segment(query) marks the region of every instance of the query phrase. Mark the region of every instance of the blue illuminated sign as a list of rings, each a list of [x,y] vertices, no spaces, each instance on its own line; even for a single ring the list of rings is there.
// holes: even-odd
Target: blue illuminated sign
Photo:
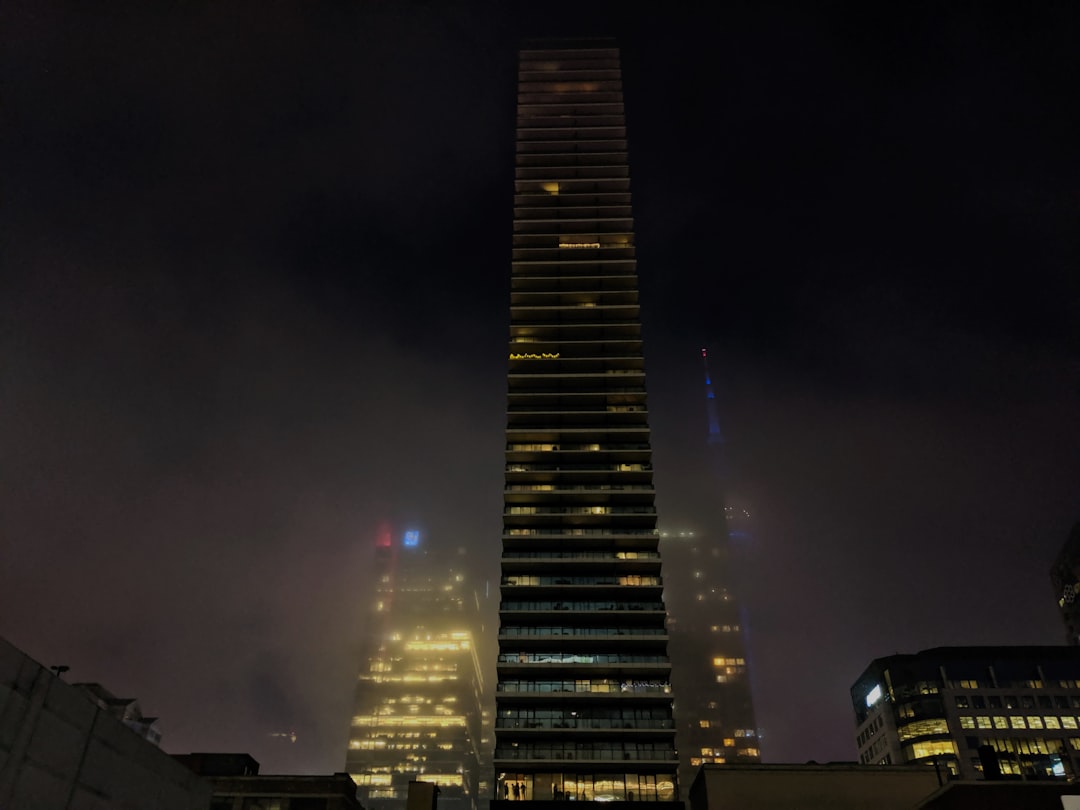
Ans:
[[[419,531],[411,530],[405,532],[403,544],[407,547],[416,547],[419,543]]]

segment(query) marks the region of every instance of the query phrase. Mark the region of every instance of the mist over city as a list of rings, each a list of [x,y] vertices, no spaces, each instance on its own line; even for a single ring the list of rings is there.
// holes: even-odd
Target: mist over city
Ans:
[[[342,771],[376,585],[371,555],[383,531],[456,556],[484,617],[486,683],[494,685],[503,525],[518,50],[526,37],[612,36],[621,53],[656,509],[664,544],[727,533],[723,505],[741,515],[735,566],[706,573],[729,585],[745,616],[748,670],[763,762],[854,761],[858,756],[851,688],[873,659],[948,645],[1062,645],[1066,639],[1049,570],[1080,514],[1080,284],[1076,214],[1080,10],[1060,4],[1006,12],[963,5],[868,10],[859,4],[665,5],[543,3],[121,4],[92,9],[75,4],[15,2],[0,7],[5,192],[0,207],[0,636],[46,666],[68,665],[66,680],[100,682],[160,718],[165,752],[249,752],[268,774]],[[711,443],[703,348],[722,441]]]

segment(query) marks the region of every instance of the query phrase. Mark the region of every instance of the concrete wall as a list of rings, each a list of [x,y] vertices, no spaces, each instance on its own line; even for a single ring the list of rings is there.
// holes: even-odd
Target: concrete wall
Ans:
[[[796,807],[800,810],[910,810],[937,790],[940,784],[933,768],[924,766],[866,766],[845,765],[704,765],[691,786],[689,803],[691,810],[789,810]]]
[[[99,707],[89,696],[58,679],[53,673],[0,638],[0,808],[24,810],[141,810],[152,807],[161,810],[206,810],[210,804],[211,786]]]

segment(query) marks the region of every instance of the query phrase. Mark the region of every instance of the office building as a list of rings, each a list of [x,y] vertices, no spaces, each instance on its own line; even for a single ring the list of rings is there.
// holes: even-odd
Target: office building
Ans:
[[[481,782],[484,689],[475,640],[478,630],[478,600],[466,579],[462,556],[432,553],[415,530],[396,535],[384,528],[377,536],[374,549],[375,582],[372,616],[363,669],[359,676],[345,768],[359,787],[358,796],[366,809],[404,806],[410,781],[420,779],[438,785],[441,805],[449,810],[474,810],[484,787]]]
[[[760,762],[761,754],[753,705],[747,637],[747,622],[737,594],[750,535],[750,513],[742,506],[723,505],[731,483],[706,349],[700,350],[704,373],[706,429],[697,453],[684,453],[681,464],[701,463],[696,475],[712,498],[699,495],[692,504],[694,519],[683,524],[680,530],[662,531],[660,546],[664,562],[665,602],[668,611],[669,651],[672,662],[681,787],[688,790],[702,764],[752,764]]]
[[[1072,529],[1051,570],[1051,580],[1065,629],[1066,644],[1080,645],[1080,522]]]
[[[874,660],[851,688],[860,762],[867,764],[928,764],[951,776],[970,780],[1008,778],[1035,780],[1061,778],[1074,779],[1080,772],[1080,649],[1073,647],[985,647],[939,647],[914,654],[900,654]]]
[[[744,630],[744,619],[735,595],[727,585],[731,571],[731,549],[722,523],[710,525],[710,531],[662,531],[660,545],[664,562],[665,600],[669,617],[670,654],[673,670],[672,681],[676,696],[677,743],[680,756],[680,784],[687,791],[702,764],[751,764],[760,762],[761,754],[754,713]]]
[[[574,42],[526,48],[520,55],[508,388],[506,464],[496,721],[495,786],[497,800],[669,801],[677,799],[677,760],[652,473],[619,54],[609,43]]]

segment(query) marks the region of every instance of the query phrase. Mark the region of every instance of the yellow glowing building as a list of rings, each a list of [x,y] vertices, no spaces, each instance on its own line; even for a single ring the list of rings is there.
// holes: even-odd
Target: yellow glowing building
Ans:
[[[408,531],[395,543],[389,531],[383,531],[375,543],[376,586],[364,668],[359,676],[345,768],[359,786],[359,797],[366,808],[404,807],[410,780],[419,779],[440,786],[440,807],[475,810],[483,786],[480,782],[483,684],[475,644],[476,600],[467,588],[462,568],[434,558],[420,545],[418,533]]]

